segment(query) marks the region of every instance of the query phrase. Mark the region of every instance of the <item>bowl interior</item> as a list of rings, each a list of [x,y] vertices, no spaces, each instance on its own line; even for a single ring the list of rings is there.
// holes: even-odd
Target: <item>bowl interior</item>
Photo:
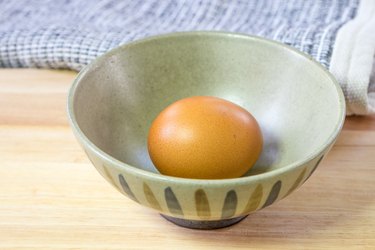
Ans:
[[[324,146],[340,124],[342,113],[342,105],[339,92],[331,77],[313,61],[297,52],[279,44],[252,37],[231,34],[211,33],[187,33],[154,38],[131,44],[117,49],[98,59],[83,71],[78,79],[73,98],[74,116],[83,134],[100,149],[111,156],[134,167],[157,173],[148,155],[147,148],[147,137],[149,128],[154,118],[169,104],[184,97],[199,95],[216,96],[233,102],[243,107],[253,114],[259,122],[264,138],[264,148],[260,158],[253,169],[246,174],[253,175],[279,168],[310,157]]]

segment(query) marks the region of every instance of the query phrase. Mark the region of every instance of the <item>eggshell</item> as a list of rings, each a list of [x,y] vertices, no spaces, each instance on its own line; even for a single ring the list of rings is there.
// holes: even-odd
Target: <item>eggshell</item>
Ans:
[[[231,102],[216,97],[196,96],[177,101],[161,112],[153,122],[150,129],[148,139],[148,150],[153,163],[162,174],[179,177],[201,179],[219,179],[240,177],[252,167],[259,157],[262,149],[263,141],[260,127],[254,117],[245,109]]]

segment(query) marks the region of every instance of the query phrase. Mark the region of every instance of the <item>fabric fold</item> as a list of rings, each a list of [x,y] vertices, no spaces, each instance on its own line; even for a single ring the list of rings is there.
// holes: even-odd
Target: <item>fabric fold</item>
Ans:
[[[355,18],[343,26],[338,32],[333,48],[333,52],[329,69],[341,85],[346,98],[347,106],[347,115],[354,115],[352,114],[365,115],[375,113],[375,84],[373,75],[375,70],[374,66],[375,44],[375,1],[371,0],[361,0],[358,12]]]

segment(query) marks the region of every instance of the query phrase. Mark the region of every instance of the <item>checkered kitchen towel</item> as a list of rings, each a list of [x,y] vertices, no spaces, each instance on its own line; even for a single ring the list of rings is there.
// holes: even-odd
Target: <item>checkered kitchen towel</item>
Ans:
[[[205,30],[218,30],[253,34],[277,40],[293,46],[311,55],[331,71],[341,83],[347,100],[348,114],[366,114],[375,112],[375,88],[374,77],[370,77],[373,68],[375,41],[375,0],[331,0],[238,0],[234,1],[218,0],[95,0],[0,0],[0,67],[22,67],[67,68],[79,70],[97,56],[118,45],[148,36],[176,31]]]

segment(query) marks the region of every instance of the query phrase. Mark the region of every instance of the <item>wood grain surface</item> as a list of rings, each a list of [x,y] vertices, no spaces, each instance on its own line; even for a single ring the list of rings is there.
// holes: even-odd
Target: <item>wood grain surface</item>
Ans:
[[[66,93],[76,73],[72,72],[28,69],[1,69],[0,74],[0,249],[232,249],[375,249],[375,117],[349,117],[338,141],[312,177],[298,190],[282,201],[247,217],[244,221],[232,227],[210,231],[199,231],[178,227],[168,222],[153,211],[137,204],[122,195],[108,184],[96,171],[85,156],[74,137],[68,125],[66,115]]]

